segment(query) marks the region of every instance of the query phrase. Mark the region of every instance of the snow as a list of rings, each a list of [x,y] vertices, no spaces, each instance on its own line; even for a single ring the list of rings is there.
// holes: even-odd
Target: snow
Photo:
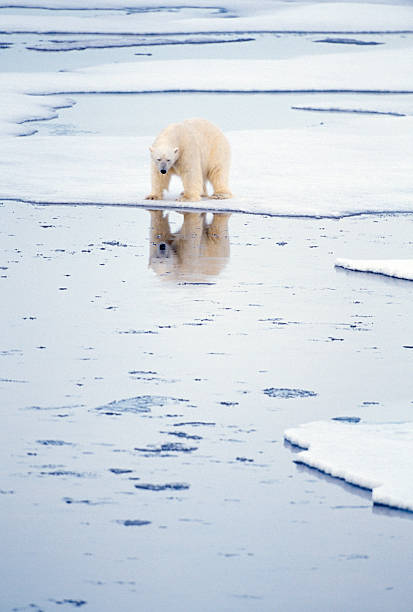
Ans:
[[[58,116],[55,109],[68,108],[74,104],[72,99],[61,96],[53,96],[53,98],[46,98],[30,96],[24,96],[16,92],[10,91],[3,91],[0,101],[0,134],[23,135],[29,135],[34,133],[38,130],[30,123],[39,120],[47,120]]]
[[[401,279],[413,280],[413,259],[406,259],[402,260],[398,259],[382,260],[360,260],[340,258],[336,260],[335,266],[355,271],[368,272],[389,276]]]
[[[220,203],[204,200],[204,208],[284,215],[327,216],[337,217],[365,212],[413,212],[411,160],[413,156],[413,121],[411,117],[352,117],[350,122],[334,124],[315,123],[302,129],[256,130],[229,133],[233,151],[232,180],[234,199]],[[360,104],[369,110],[385,108],[385,112],[412,114],[411,96],[400,92],[413,92],[413,47],[407,44],[403,48],[387,50],[384,46],[311,56],[307,55],[277,60],[188,59],[176,61],[136,61],[101,65],[69,71],[43,73],[3,73],[0,77],[0,88],[3,94],[0,110],[0,130],[6,136],[33,134],[36,130],[35,120],[56,117],[56,108],[73,104],[66,96],[78,93],[132,93],[177,91],[232,92],[323,92],[331,98],[331,92],[398,92],[394,98],[374,96]],[[45,203],[93,203],[147,205],[144,198],[149,191],[149,160],[147,149],[153,138],[111,137],[81,134],[69,137],[32,137],[28,139],[4,138],[2,146],[4,175],[0,189],[0,197]],[[172,190],[167,201],[174,201],[180,186]],[[344,111],[349,108],[344,99],[338,108]]]
[[[286,430],[284,435],[286,440],[305,449],[296,455],[295,461],[317,469],[325,473],[355,485],[372,490],[372,500],[374,504],[385,505],[405,510],[413,511],[413,492],[411,476],[413,472],[413,423],[388,423],[370,424],[364,423],[354,424],[332,420],[313,422]]]
[[[172,91],[271,92],[302,91],[375,92],[413,93],[413,45],[400,49],[389,50],[378,48],[352,52],[274,60],[235,60],[215,59],[167,61],[140,61],[99,65],[67,72],[27,74],[23,80],[20,73],[3,73],[0,83],[2,88],[12,88],[18,91],[34,94],[45,94],[86,92],[155,92]]]
[[[243,4],[223,2],[227,12],[221,12],[207,4],[199,3],[204,9],[182,5],[182,9],[177,11],[151,11],[146,10],[122,14],[107,13],[103,15],[87,14],[91,11],[83,11],[81,16],[64,15],[57,13],[50,13],[45,15],[9,14],[2,15],[0,32],[77,33],[143,34],[149,32],[158,33],[235,32],[258,32],[262,31],[336,33],[407,31],[413,31],[413,8],[409,6],[395,6],[391,4],[381,4],[378,10],[377,4],[344,3],[324,2],[326,3],[292,5],[266,2],[259,8],[252,1]],[[121,8],[117,2],[102,3],[102,8]],[[63,8],[58,2],[42,5]],[[138,8],[149,8],[150,4],[137,4]],[[31,7],[29,2],[21,2],[17,5]],[[39,7],[43,3],[37,3],[33,6]],[[72,3],[68,6],[75,8]]]
[[[231,183],[235,198],[220,202],[203,199],[201,207],[213,210],[218,206],[226,210],[283,215],[318,216],[336,217],[364,212],[395,211],[413,211],[412,199],[413,177],[411,171],[413,118],[379,118],[381,130],[377,131],[376,118],[369,118],[362,128],[327,130],[321,125],[309,130],[256,130],[228,133],[233,153]],[[91,135],[74,136],[36,136],[20,139],[4,137],[2,145],[5,170],[0,188],[0,198],[38,202],[149,205],[144,199],[150,189],[149,147],[152,137],[107,137]],[[182,206],[174,201],[182,188],[176,181],[164,203]]]

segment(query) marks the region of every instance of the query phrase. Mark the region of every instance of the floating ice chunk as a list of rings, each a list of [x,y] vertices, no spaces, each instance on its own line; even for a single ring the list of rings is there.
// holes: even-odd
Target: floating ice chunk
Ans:
[[[306,450],[295,455],[294,461],[309,466],[358,486],[372,490],[372,499],[374,504],[380,504],[413,511],[413,487],[412,483],[413,463],[413,423],[353,424],[337,421],[322,421],[310,423],[285,431],[284,436],[287,441]]]
[[[337,259],[335,265],[339,267],[355,271],[364,272],[369,272],[407,280],[413,280],[413,259],[395,260],[364,260],[342,259]]]

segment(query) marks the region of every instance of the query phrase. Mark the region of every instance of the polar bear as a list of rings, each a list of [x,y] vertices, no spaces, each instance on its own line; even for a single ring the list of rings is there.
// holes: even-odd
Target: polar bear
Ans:
[[[228,224],[230,213],[214,213],[211,221],[207,222],[206,213],[188,212],[183,212],[183,224],[179,231],[172,232],[168,214],[161,210],[150,210],[151,221],[150,236],[149,267],[164,278],[201,278],[206,275],[216,276],[227,263],[230,252],[230,248]]]
[[[160,133],[150,148],[151,160],[152,192],[145,198],[149,200],[163,200],[163,191],[168,189],[171,177],[174,173],[181,178],[183,185],[183,192],[177,201],[199,201],[202,196],[207,196],[206,184],[207,180],[212,184],[214,191],[211,197],[215,199],[226,199],[232,196],[228,186],[228,180],[230,160],[230,145],[221,130],[207,120],[201,119],[189,119],[179,123],[171,124]]]

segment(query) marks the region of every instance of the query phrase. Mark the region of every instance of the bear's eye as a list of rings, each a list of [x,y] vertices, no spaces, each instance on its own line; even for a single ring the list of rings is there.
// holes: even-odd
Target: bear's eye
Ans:
[[[161,158],[157,158],[157,161],[160,162],[161,160]]]
[[[168,159],[165,161],[169,162],[172,160]]]

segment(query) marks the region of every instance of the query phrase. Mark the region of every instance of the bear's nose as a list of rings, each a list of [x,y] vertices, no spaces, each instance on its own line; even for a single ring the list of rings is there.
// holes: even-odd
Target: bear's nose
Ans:
[[[160,173],[165,174],[167,173],[165,172],[167,172],[165,168],[161,168],[163,169],[160,169]]]

